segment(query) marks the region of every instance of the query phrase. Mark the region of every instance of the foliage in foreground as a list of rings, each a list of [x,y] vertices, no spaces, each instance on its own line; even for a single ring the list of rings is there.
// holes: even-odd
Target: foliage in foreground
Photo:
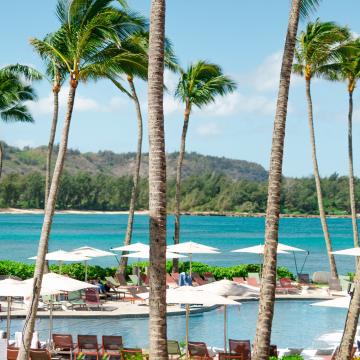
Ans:
[[[233,180],[223,174],[215,173],[204,173],[203,175],[191,176],[184,179],[182,185],[182,203],[181,207],[183,211],[206,211],[251,213],[264,212],[266,208],[267,192],[267,182],[244,180]],[[132,176],[116,177],[102,174],[96,175],[83,172],[72,175],[64,172],[57,201],[57,209],[96,210],[105,211],[128,210],[132,186]],[[43,209],[45,177],[37,171],[26,175],[16,174],[5,175],[0,185],[0,208],[12,207],[17,208],[32,208]],[[281,201],[281,212],[286,214],[318,214],[318,209],[314,179],[310,178],[288,178],[284,179]],[[350,213],[348,182],[348,177],[335,175],[322,179],[322,186],[326,213],[341,215]],[[140,179],[139,194],[136,207],[137,210],[148,209],[148,184],[146,179]],[[169,211],[174,210],[175,181],[170,179],[167,190]],[[360,182],[356,179],[355,196],[360,199]],[[356,211],[360,213],[360,202],[358,202]]]
[[[230,267],[213,266],[197,262],[192,262],[192,270],[202,275],[207,272],[211,272],[217,280],[225,278],[231,279],[234,277],[246,277],[249,272],[259,272],[260,267],[259,264],[242,264]],[[7,260],[2,260],[0,263],[0,275],[9,275],[16,276],[22,279],[32,278],[35,267],[35,264],[28,264]],[[114,276],[117,269],[116,267],[103,267],[95,265],[88,265],[88,279],[93,279],[98,278],[103,279],[108,276]],[[70,276],[79,280],[85,280],[85,268],[83,263],[76,263],[74,264],[66,264],[62,265],[62,273]],[[293,275],[286,267],[279,267],[277,271],[279,278],[289,277],[294,279]],[[148,265],[148,262],[141,262],[136,264],[128,265],[127,270],[127,274],[133,273],[133,265],[139,265],[143,272]],[[179,265],[179,271],[181,272],[189,270],[189,262],[181,262]],[[50,271],[59,273],[59,265],[50,265]],[[172,262],[168,261],[167,264],[167,272],[171,273]]]

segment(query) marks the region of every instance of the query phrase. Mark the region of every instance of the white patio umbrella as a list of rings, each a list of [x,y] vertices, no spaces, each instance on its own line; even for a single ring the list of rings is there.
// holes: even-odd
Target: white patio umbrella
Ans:
[[[192,255],[195,254],[218,254],[219,249],[201,244],[196,242],[188,241],[189,242],[185,242],[173,245],[169,245],[166,250],[173,252],[186,254],[189,256],[190,268],[189,272],[191,277],[192,273]]]
[[[140,242],[139,242],[128,245],[112,248],[109,250],[116,251],[121,251],[138,252],[147,251],[149,250],[149,246],[148,244],[144,244]]]
[[[196,304],[199,305],[211,306],[214,305],[236,305],[240,306],[240,303],[222,296],[217,295],[211,292],[202,290],[189,286],[183,286],[178,288],[166,290],[166,300],[167,304],[184,304],[186,311],[186,335],[185,340],[186,344],[186,348],[188,348],[189,332],[189,325],[190,305]],[[149,299],[149,293],[143,293],[138,295],[144,299]]]
[[[259,289],[255,287],[245,284],[237,284],[236,282],[225,279],[217,281],[193,288],[198,291],[203,291],[210,292],[217,295],[226,297],[231,296],[248,296],[259,295]],[[227,352],[227,306],[228,305],[224,304],[224,351]]]
[[[86,256],[82,255],[74,254],[74,253],[62,250],[58,250],[53,252],[47,253],[45,259],[49,261],[57,261],[59,264],[59,270],[61,275],[62,267],[62,263],[65,262],[80,262],[89,260],[90,258]],[[29,259],[33,260],[37,260],[37,256],[34,256],[29,258]]]
[[[54,273],[45,273],[43,277],[41,288],[41,295],[49,295],[60,294],[60,293],[77,291],[89,288],[97,288],[97,286],[92,284],[74,279],[69,277]],[[52,339],[53,317],[53,304],[51,299],[49,309],[50,309],[49,318],[49,344],[51,344]],[[31,289],[34,279],[32,278],[24,281]]]
[[[149,259],[150,255],[150,252],[148,251],[144,251],[140,252],[130,253],[122,256],[132,258],[145,259]],[[168,259],[185,258],[186,256],[184,255],[173,253],[169,251],[166,251],[166,258]]]
[[[91,259],[99,257],[116,256],[114,253],[87,246],[82,246],[84,247],[77,248],[71,251],[71,253],[87,257]],[[84,260],[85,270],[85,282],[87,282],[88,278],[87,274],[88,266],[87,260]]]
[[[327,300],[314,303],[310,304],[312,306],[326,307],[341,308],[348,309],[349,307],[350,302],[351,298],[350,296],[342,296],[331,300]]]
[[[22,297],[31,289],[22,281],[13,279],[9,279],[1,280],[0,283],[0,297],[7,297],[7,325],[6,329],[7,337],[8,341],[10,337],[11,315],[11,306],[13,297]]]
[[[147,249],[147,250],[139,252],[131,253],[123,255],[121,256],[125,257],[132,258],[137,258],[139,262],[140,259],[149,259],[150,257],[150,248]],[[166,251],[166,259],[173,259],[182,258],[186,257],[186,256],[169,252],[170,251]],[[140,283],[140,278],[139,273],[137,274],[139,283]]]
[[[247,253],[256,254],[260,256],[261,257],[264,255],[265,245],[257,245],[255,246],[254,246],[233,250],[230,252],[243,253]],[[277,249],[277,254],[289,254],[289,253],[279,248],[279,245]],[[260,265],[260,278],[261,276],[261,263]]]
[[[337,255],[343,255],[359,257],[360,255],[360,248],[358,247],[354,247],[356,248],[350,248],[342,250],[334,251],[333,250],[332,254]]]
[[[249,253],[261,255],[265,255],[264,254],[265,245],[258,245],[254,246],[233,250],[230,252],[243,253]],[[277,249],[277,254],[289,254],[286,251],[281,249],[279,245]]]

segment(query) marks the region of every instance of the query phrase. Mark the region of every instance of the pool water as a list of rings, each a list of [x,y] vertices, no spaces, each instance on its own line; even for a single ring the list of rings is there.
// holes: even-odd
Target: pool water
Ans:
[[[325,347],[327,345],[316,340],[322,334],[342,329],[345,321],[346,311],[342,309],[315,307],[309,305],[315,301],[286,301],[282,300],[276,302],[272,336],[272,342],[280,347],[302,347],[311,348],[319,346]],[[99,336],[99,341],[101,335],[122,335],[126,346],[133,347],[148,347],[148,318],[134,318],[128,319],[114,318],[88,319],[74,318],[72,319],[54,319],[54,333],[71,333],[75,338],[77,334],[95,334]],[[204,341],[210,346],[223,347],[223,329],[224,309],[221,307],[214,310],[200,314],[193,314],[190,318],[190,340],[197,341]],[[228,337],[238,339],[254,339],[258,306],[258,302],[245,302],[240,306],[228,307]],[[184,342],[185,334],[185,316],[168,316],[168,338]],[[48,319],[38,319],[35,328],[39,332],[41,340],[46,340],[49,326]],[[21,331],[23,321],[15,318],[12,322],[12,332]],[[0,324],[0,329],[4,329],[7,325],[4,319]]]

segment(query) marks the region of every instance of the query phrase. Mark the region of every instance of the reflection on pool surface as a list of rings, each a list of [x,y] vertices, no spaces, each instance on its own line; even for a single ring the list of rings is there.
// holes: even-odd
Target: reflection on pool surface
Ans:
[[[272,338],[272,342],[280,347],[312,347],[322,345],[315,341],[321,334],[342,329],[345,321],[346,311],[342,309],[313,307],[309,305],[315,301],[276,301]],[[77,319],[54,319],[54,333],[71,333],[74,337],[78,334],[90,334],[105,335],[118,334],[123,336],[126,346],[135,346],[148,347],[148,319],[142,318],[122,319],[117,318],[87,319],[75,318]],[[192,315],[190,319],[190,339],[194,341],[205,341],[210,346],[223,346],[223,307],[212,311],[201,314]],[[258,307],[258,302],[244,302],[241,307],[228,307],[228,333],[230,338],[241,339],[253,339],[254,337]],[[168,338],[183,341],[185,337],[185,316],[168,316]],[[36,328],[39,332],[41,340],[45,340],[48,332],[48,319],[41,319],[37,321]],[[20,330],[24,321],[16,319],[12,321],[12,333]],[[5,328],[6,324],[4,320],[0,324],[0,328]]]

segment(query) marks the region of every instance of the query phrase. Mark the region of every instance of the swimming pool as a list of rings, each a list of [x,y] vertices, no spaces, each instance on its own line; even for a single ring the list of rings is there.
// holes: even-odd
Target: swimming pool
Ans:
[[[306,347],[327,346],[315,340],[322,334],[342,329],[345,321],[346,311],[342,309],[313,307],[309,305],[314,301],[281,300],[276,302],[272,336],[272,342],[281,347]],[[119,318],[85,319],[77,318],[75,319],[54,319],[54,333],[71,333],[74,337],[78,334],[88,334],[105,335],[118,334],[123,336],[126,346],[148,347],[148,318],[139,318],[123,319]],[[197,341],[205,341],[210,346],[223,346],[223,308],[218,308],[212,311],[199,314],[193,314],[190,319],[190,340]],[[244,302],[241,307],[228,307],[228,334],[230,338],[243,339],[253,339],[255,332],[258,302]],[[168,338],[183,341],[185,337],[185,316],[168,316]],[[45,340],[48,333],[48,319],[39,319],[36,324],[36,328],[39,332],[41,340]],[[12,323],[12,333],[21,330],[23,321],[15,318]],[[6,322],[2,321],[0,325],[1,330],[6,327]]]

